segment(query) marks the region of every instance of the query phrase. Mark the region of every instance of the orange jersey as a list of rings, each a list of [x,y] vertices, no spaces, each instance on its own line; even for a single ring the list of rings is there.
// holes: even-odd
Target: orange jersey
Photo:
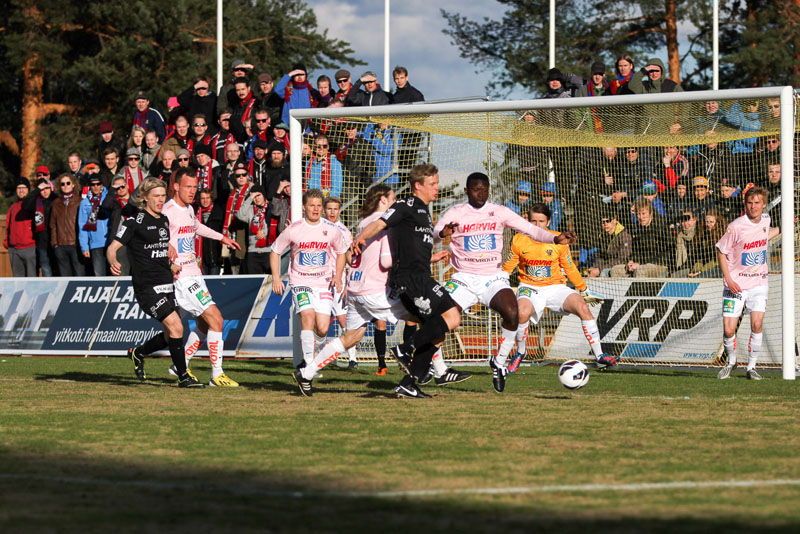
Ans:
[[[568,245],[562,245],[536,242],[526,235],[517,233],[512,240],[510,251],[502,269],[510,274],[519,266],[519,281],[523,283],[534,286],[548,286],[558,284],[565,284],[567,278],[572,282],[576,289],[580,291],[588,287],[572,260]],[[557,232],[550,232],[557,235]]]

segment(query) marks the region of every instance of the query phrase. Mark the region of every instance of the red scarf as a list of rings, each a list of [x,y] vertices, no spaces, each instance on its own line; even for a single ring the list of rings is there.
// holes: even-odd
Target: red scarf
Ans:
[[[140,112],[138,111],[134,114],[133,125],[134,127],[138,126],[145,130],[148,130],[147,119],[146,117],[149,110],[149,106],[145,110]]]
[[[208,161],[210,162],[204,167],[199,167],[196,172],[196,176],[202,188],[211,190],[212,186],[213,176],[213,165],[212,161]]]
[[[227,152],[227,147],[232,143],[236,143],[235,139],[230,132],[226,136],[223,150],[222,155],[223,160],[220,162],[217,158],[217,144],[219,141],[220,136],[222,132],[219,132],[212,137],[210,143],[214,150],[213,157],[220,163],[228,161]]]
[[[128,190],[131,194],[134,192],[136,187],[143,181],[144,177],[141,169],[137,167],[138,175],[138,180],[135,184],[134,179],[129,166],[126,166],[124,175],[127,183]]]
[[[331,188],[331,154],[329,153],[322,162],[320,182],[320,189],[324,191],[329,191]],[[306,180],[309,181],[311,177],[311,171],[313,164],[317,159],[316,155],[313,155],[309,160],[306,171]]]
[[[253,203],[253,216],[250,223],[250,231],[251,235],[256,236],[260,229],[263,228],[267,210],[267,206],[258,207]],[[265,237],[256,241],[256,247],[263,248],[267,246],[267,238],[265,234]]]
[[[357,139],[348,139],[346,143],[342,144],[336,151],[335,154],[337,158],[340,162],[343,162],[347,155],[348,149],[352,147],[355,143]]]
[[[102,195],[99,194],[90,196],[91,208],[91,212],[87,221],[83,226],[83,230],[93,232],[97,230],[97,219]]]
[[[249,90],[247,95],[244,100],[240,100],[239,104],[241,108],[245,108],[242,114],[241,119],[242,124],[246,124],[249,120],[250,116],[255,104],[255,99],[252,94],[252,90]]]
[[[629,75],[625,76],[618,75],[616,79],[611,81],[609,85],[610,90],[612,95],[617,94],[622,87],[629,82],[633,75],[633,70]]]
[[[35,222],[36,220],[35,232],[37,233],[45,231],[46,228],[45,223],[45,212],[43,202],[40,197],[36,199],[35,214]]]
[[[594,131],[597,133],[603,133],[603,127],[602,122],[599,116],[598,116],[596,108],[591,108],[593,119]],[[594,83],[590,79],[590,81],[587,85],[587,92],[589,96],[596,96],[596,91]],[[603,80],[603,86],[605,87],[606,93],[610,88],[609,83],[605,80]]]
[[[203,238],[197,233],[195,233],[195,253],[199,264],[202,264],[203,254]],[[212,205],[210,205],[206,208],[203,208],[199,203],[196,212],[196,217],[201,223],[205,224],[203,218],[203,214],[212,211]]]
[[[280,143],[285,147],[286,153],[288,155],[290,151],[289,135],[284,135],[284,137],[282,138],[275,138],[274,141]]]
[[[232,193],[229,197],[227,201],[224,226],[222,232],[225,237],[229,236],[229,230],[232,231],[236,229],[236,220],[232,220],[234,216],[239,210],[250,186],[250,184],[248,183]]]
[[[299,83],[291,81],[288,83],[284,91],[284,98],[285,102],[289,102],[292,95],[295,89],[300,90],[307,90],[307,93],[309,101],[309,107],[314,108],[318,107],[319,102],[313,97],[311,91],[312,87],[310,83],[306,80],[305,82]]]
[[[73,192],[66,194],[68,193],[62,193],[62,201],[66,207],[67,206],[68,206],[74,195],[74,190]]]

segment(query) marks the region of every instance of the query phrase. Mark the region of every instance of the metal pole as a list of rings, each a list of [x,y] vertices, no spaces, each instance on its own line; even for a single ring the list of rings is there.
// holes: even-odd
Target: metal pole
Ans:
[[[719,90],[719,0],[713,0],[713,29],[712,46],[713,80],[713,90]]]
[[[223,0],[217,0],[217,93],[218,95],[223,83]]]
[[[384,47],[384,69],[383,90],[388,91],[390,87],[390,0],[385,0],[385,7],[384,22],[385,26]]]
[[[781,248],[782,345],[782,377],[786,380],[795,380],[795,327],[794,264],[795,260],[794,239],[794,180],[793,157],[795,116],[796,112],[792,86],[786,86],[782,88],[780,97],[781,111],[781,197],[780,211],[782,221]]]
[[[555,0],[550,0],[550,8],[549,31],[549,68],[555,68]]]

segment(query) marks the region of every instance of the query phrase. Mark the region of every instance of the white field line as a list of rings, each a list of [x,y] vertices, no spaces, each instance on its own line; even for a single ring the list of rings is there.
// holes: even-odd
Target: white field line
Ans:
[[[652,483],[563,485],[551,485],[493,488],[457,489],[441,489],[373,492],[314,492],[283,490],[272,490],[254,487],[217,486],[213,484],[118,480],[99,478],[51,476],[31,474],[0,473],[0,480],[36,481],[83,485],[124,486],[157,489],[221,492],[244,495],[258,495],[299,499],[325,497],[354,498],[374,497],[379,498],[398,498],[431,497],[451,495],[492,495],[536,493],[633,491],[716,488],[745,488],[787,486],[800,486],[800,479],[751,480],[703,481],[687,481]]]

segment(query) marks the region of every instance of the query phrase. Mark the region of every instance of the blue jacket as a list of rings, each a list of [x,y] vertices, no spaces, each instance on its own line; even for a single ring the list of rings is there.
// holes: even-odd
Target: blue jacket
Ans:
[[[91,204],[90,197],[88,194],[80,203],[78,215],[78,234],[81,251],[89,251],[93,249],[105,247],[107,242],[108,226],[109,219],[102,214],[102,208],[98,208],[98,216],[96,222],[96,230],[92,231],[84,230],[84,227],[88,220],[91,213]],[[108,193],[107,189],[104,186],[101,195],[101,206]]]
[[[725,115],[725,122],[734,127],[736,127],[742,132],[756,132],[761,130],[761,123],[758,112],[753,112],[743,111],[740,102],[735,102]],[[753,138],[743,139],[730,142],[731,154],[753,153],[757,138]]]
[[[292,109],[304,109],[312,107],[311,101],[312,97],[316,102],[319,102],[320,95],[309,83],[308,87],[303,89],[293,88],[292,93],[289,98],[289,102],[285,101],[284,102],[281,118],[281,123],[290,124],[290,120],[289,114]],[[287,86],[291,79],[288,74],[285,74],[274,88],[274,93],[278,95],[281,99],[285,99],[285,94]]]
[[[396,184],[400,181],[397,173],[388,174],[392,171],[394,165],[395,143],[399,146],[401,139],[401,134],[390,127],[384,130],[374,125],[370,125],[364,130],[363,135],[366,140],[370,143],[375,160],[376,171],[375,178],[380,178],[385,180],[381,183],[390,184]]]
[[[322,163],[316,159],[311,163],[307,178],[307,189],[320,189],[326,195],[341,197],[343,178],[342,166],[335,156],[331,154],[331,188],[328,190],[322,188]]]

